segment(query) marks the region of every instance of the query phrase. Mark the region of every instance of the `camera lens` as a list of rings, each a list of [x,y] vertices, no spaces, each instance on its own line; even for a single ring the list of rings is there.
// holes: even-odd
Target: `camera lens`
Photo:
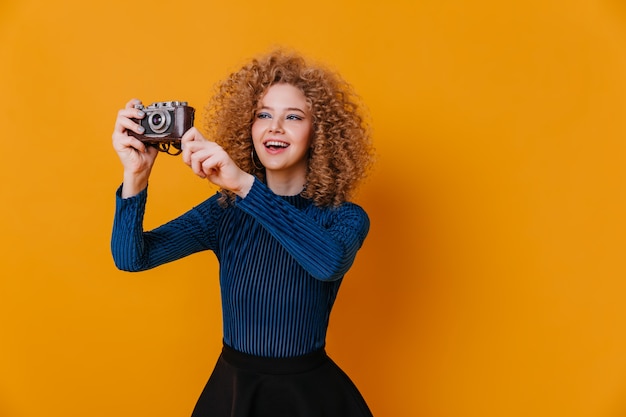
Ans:
[[[166,132],[170,126],[171,122],[171,118],[169,112],[165,110],[156,110],[148,116],[148,124],[150,128],[153,132],[158,134]]]

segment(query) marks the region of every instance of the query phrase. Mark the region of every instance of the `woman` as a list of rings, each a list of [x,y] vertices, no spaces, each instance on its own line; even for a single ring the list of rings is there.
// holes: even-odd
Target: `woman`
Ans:
[[[367,235],[370,223],[364,210],[347,200],[372,163],[369,130],[350,86],[335,73],[306,62],[302,57],[279,50],[254,60],[221,82],[207,109],[207,139],[193,127],[182,136],[182,159],[196,174],[221,188],[218,193],[188,212],[153,231],[143,232],[142,223],[150,172],[158,152],[127,133],[143,131],[133,120],[145,117],[132,100],[118,114],[112,141],[124,167],[124,182],[118,191],[111,249],[118,268],[130,271],[146,270],[203,250],[212,250],[219,259],[225,345],[214,370],[195,407],[192,417],[289,416],[372,416],[366,404],[351,380],[327,357],[324,348],[330,312],[342,280]]]

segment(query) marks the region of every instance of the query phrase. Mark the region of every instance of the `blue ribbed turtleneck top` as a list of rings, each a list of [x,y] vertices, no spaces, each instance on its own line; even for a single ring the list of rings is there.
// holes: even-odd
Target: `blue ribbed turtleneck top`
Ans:
[[[301,196],[278,196],[259,180],[255,181],[248,195],[225,207],[219,204],[217,194],[170,222],[151,231],[143,232],[143,219],[147,197],[147,189],[132,198],[122,199],[118,189],[111,245],[114,262],[119,269],[130,271],[146,270],[200,251],[213,250],[219,261],[223,319],[224,343],[244,353],[267,357],[288,357],[306,354],[324,346],[330,313],[343,277],[350,267],[368,232],[369,220],[364,210],[354,203],[345,203],[335,208],[320,208]]]

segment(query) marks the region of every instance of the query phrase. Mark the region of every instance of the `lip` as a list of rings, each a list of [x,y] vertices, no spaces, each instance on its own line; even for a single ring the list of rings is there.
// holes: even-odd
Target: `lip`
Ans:
[[[281,145],[286,145],[282,147],[285,148],[289,146],[290,144],[287,142],[283,140],[271,138],[263,141],[263,145],[266,147],[271,146],[272,143],[276,143]]]
[[[265,152],[271,155],[276,155],[280,154],[284,152],[289,148],[290,144],[286,141],[273,138],[271,138],[263,141],[264,148]]]

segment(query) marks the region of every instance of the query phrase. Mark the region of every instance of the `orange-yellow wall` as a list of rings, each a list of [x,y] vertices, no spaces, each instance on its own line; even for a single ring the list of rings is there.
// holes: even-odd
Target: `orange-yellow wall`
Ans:
[[[626,7],[618,0],[497,0],[320,0],[307,2],[231,0],[150,1],[4,0],[0,5],[0,174],[2,179],[0,213],[0,417],[161,417],[188,416],[219,352],[221,330],[216,265],[212,254],[200,254],[146,273],[128,274],[115,270],[108,249],[115,190],[121,179],[121,167],[109,141],[117,109],[133,96],[148,102],[178,98],[201,108],[209,98],[211,85],[250,57],[276,44],[291,46],[337,69],[352,82],[371,108],[379,157],[378,168],[357,198],[372,216],[371,234],[344,283],[330,324],[328,350],[358,384],[377,417],[617,417],[626,415],[626,63]],[[161,155],[153,174],[146,224],[150,228],[177,215],[214,192],[177,158]]]

